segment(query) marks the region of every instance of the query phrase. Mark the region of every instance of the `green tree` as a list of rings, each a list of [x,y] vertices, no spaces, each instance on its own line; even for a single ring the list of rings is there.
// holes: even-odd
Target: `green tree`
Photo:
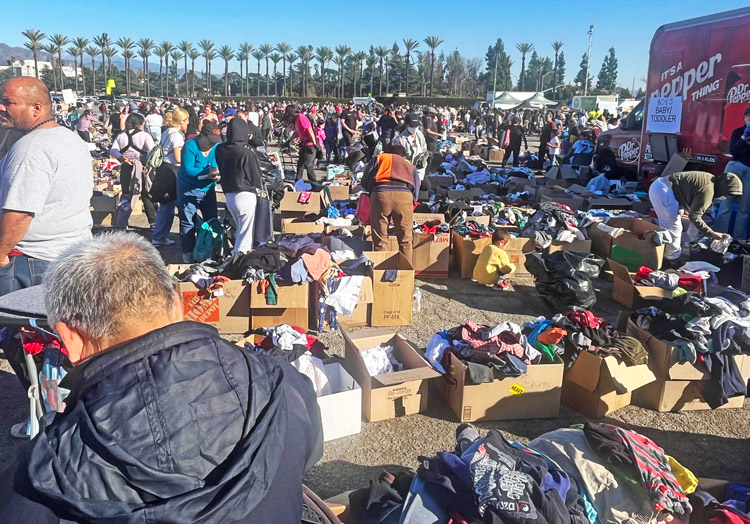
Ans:
[[[160,47],[164,54],[165,65],[166,75],[166,84],[165,95],[168,99],[169,95],[169,61],[170,55],[175,48],[171,42],[167,41],[163,41],[160,45]]]
[[[426,38],[425,37],[424,42],[430,50],[430,95],[432,98],[433,94],[434,73],[435,67],[435,52],[436,48],[442,44],[443,40],[436,36],[430,36]]]
[[[300,57],[294,52],[288,53],[287,59],[289,63],[289,78],[290,76],[289,85],[289,93],[291,97],[293,94],[293,84],[294,86],[293,78],[294,80],[293,73],[293,65],[295,61]]]
[[[248,51],[244,47],[240,46],[236,53],[236,59],[238,60],[240,68],[239,77],[240,75],[240,95],[243,96],[245,95],[245,90],[244,81],[245,77],[243,68],[250,55]]]
[[[211,56],[216,53],[213,53],[214,45],[210,40],[205,39],[198,42],[198,47],[201,51],[201,53],[205,60],[204,81],[208,94],[212,93],[211,86]]]
[[[369,91],[372,95],[374,89],[375,65],[377,65],[378,61],[377,55],[375,55],[373,47],[371,47],[367,58],[366,63],[370,73],[370,89]]]
[[[24,43],[24,46],[28,49],[32,51],[35,69],[35,73],[36,79],[39,79],[38,60],[38,53],[42,48],[42,43],[46,35],[46,34],[36,29],[27,29],[22,32],[22,35],[28,39],[28,42]]]
[[[62,69],[63,65],[62,54],[63,48],[70,43],[69,38],[59,33],[57,33],[50,36],[50,41],[55,47],[57,51],[57,62],[59,71],[60,83],[61,89],[64,88],[64,79]]]
[[[107,76],[112,78],[112,60],[117,54],[117,50],[113,46],[109,45],[105,50],[104,54],[106,55],[107,59]],[[106,86],[106,81],[105,84]]]
[[[362,91],[363,69],[363,63],[366,59],[368,55],[365,51],[359,51],[353,54],[353,58],[355,63],[355,79],[357,76],[357,68],[359,68],[359,96],[362,96]]]
[[[231,47],[227,45],[223,45],[218,52],[219,56],[224,60],[224,96],[229,96],[229,61],[234,58],[234,51]]]
[[[374,49],[374,52],[378,59],[379,63],[379,89],[378,96],[382,96],[383,94],[384,65],[384,62],[387,58],[390,52],[389,48],[385,46],[379,46]]]
[[[406,77],[405,86],[406,84],[405,90],[406,96],[409,96],[409,71],[411,67],[410,58],[412,53],[418,48],[419,44],[416,40],[410,39],[403,39],[403,42],[405,50],[405,73]]]
[[[246,87],[245,91],[240,90],[249,96],[250,92],[249,81],[249,60],[253,49],[253,45],[247,42],[243,42],[239,47],[238,53],[238,57],[237,57],[240,62],[240,74],[242,77],[242,63],[244,60],[245,70],[245,76],[244,80]],[[241,83],[242,86],[242,80]]]
[[[106,51],[110,43],[107,33],[104,33],[100,36],[96,36],[92,38],[92,43],[100,48],[102,63],[101,61],[102,68],[102,77],[104,78],[106,75],[105,67]]]
[[[260,74],[261,62],[265,55],[260,49],[256,49],[251,52],[252,57],[256,59],[257,63],[257,92],[256,96],[260,96],[260,80],[261,76]]]
[[[163,68],[164,60],[168,52],[160,45],[159,45],[154,48],[154,53],[159,59],[159,77],[158,75],[159,83],[159,88],[160,96],[162,97],[164,96],[163,73]]]
[[[519,78],[519,87],[521,91],[525,91],[526,61],[526,55],[534,50],[534,45],[529,43],[520,43],[516,45],[517,50],[522,54],[522,63],[521,72]]]
[[[485,58],[487,70],[486,83],[486,89],[489,90],[496,88],[500,90],[506,90],[511,89],[512,80],[510,72],[511,66],[510,56],[504,51],[504,44],[501,38],[498,38],[494,46],[489,46]],[[498,72],[495,78],[495,71]]]
[[[309,66],[310,62],[313,58],[313,50],[312,46],[299,46],[296,50],[297,53],[301,62],[302,82],[302,88],[301,95],[304,97],[309,95],[309,87],[308,83],[309,77]]]
[[[346,63],[346,58],[350,55],[352,51],[350,47],[345,45],[339,45],[334,49],[337,55],[336,59],[336,63],[338,67],[339,85],[339,96],[343,98],[344,94],[344,82],[343,78],[344,72],[344,67]],[[387,48],[382,48],[386,50],[384,56],[387,55]],[[381,70],[382,73],[382,67]]]
[[[315,50],[316,58],[320,64],[321,88],[321,96],[324,97],[326,96],[325,88],[326,82],[327,63],[333,59],[333,52],[330,47],[324,46],[320,46]]]
[[[75,86],[75,91],[77,96],[79,90],[78,75],[78,62],[79,50],[74,46],[72,46],[67,49],[67,53],[73,56],[74,67],[74,71],[75,79],[74,78]]]
[[[49,42],[42,45],[41,50],[45,52],[49,55],[52,68],[51,67],[52,79],[52,88],[57,92],[57,77],[55,73],[55,55],[57,51],[56,47],[53,43]],[[42,81],[46,83],[45,78],[42,78]],[[42,75],[47,77],[50,75]],[[50,88],[49,84],[47,88]]]
[[[588,57],[587,53],[583,53],[580,65],[580,69],[574,80],[577,85],[578,83],[582,89],[586,83],[587,79],[586,74],[588,67]],[[588,79],[588,85],[592,87],[593,83],[591,76],[589,74]]]
[[[618,61],[616,57],[614,47],[609,49],[608,53],[605,57],[597,80],[597,89],[607,90],[610,93],[614,93],[617,85],[618,67]]]
[[[131,93],[130,82],[131,67],[130,66],[130,60],[132,57],[132,49],[136,46],[132,39],[124,37],[117,40],[116,44],[122,51],[123,56],[125,60],[125,75],[126,91],[129,95]]]
[[[84,57],[86,47],[89,45],[89,40],[82,37],[78,37],[73,40],[72,44],[76,48],[78,56],[80,60],[81,77],[82,85],[82,93],[85,97],[86,91],[85,80]]]
[[[95,61],[96,57],[100,54],[101,50],[100,48],[94,45],[89,45],[91,46],[86,47],[85,52],[91,59],[93,77],[92,88],[92,96],[96,96],[96,72]]]
[[[195,96],[196,91],[195,90],[195,61],[201,56],[200,52],[196,49],[192,49],[188,52],[188,56],[191,61],[191,67],[190,92],[191,96]]]
[[[286,96],[287,91],[286,82],[286,65],[289,53],[292,51],[292,47],[289,43],[285,42],[280,42],[276,47],[276,49],[282,56],[283,63],[282,68],[282,77],[283,81],[282,90],[282,95]]]
[[[138,51],[138,56],[142,58],[143,85],[146,96],[150,96],[149,65],[148,61],[156,43],[151,38],[142,38],[137,41]]]
[[[179,90],[179,79],[178,70],[179,62],[185,55],[178,49],[173,49],[169,55],[172,59],[174,68],[175,78],[175,82],[176,96],[180,97]]]
[[[212,85],[213,78],[212,77],[212,65],[214,60],[218,58],[217,50],[212,49],[207,52],[208,64],[208,72],[207,77],[210,85]],[[207,93],[211,94],[214,93],[212,89]]]
[[[566,65],[564,52],[560,52],[555,70],[555,75],[554,75],[557,80],[555,87],[561,84],[565,84],[565,65]],[[554,96],[557,97],[557,88]]]

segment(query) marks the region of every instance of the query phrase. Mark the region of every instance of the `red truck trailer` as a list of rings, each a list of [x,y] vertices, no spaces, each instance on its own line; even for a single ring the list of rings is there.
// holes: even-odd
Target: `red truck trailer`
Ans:
[[[655,169],[651,138],[644,124],[651,99],[657,97],[682,97],[682,118],[679,132],[676,136],[676,150],[691,163],[690,167],[719,174],[731,158],[729,151],[729,139],[733,130],[744,125],[743,112],[750,104],[750,46],[744,44],[750,40],[750,8],[742,8],[726,12],[665,25],[657,30],[651,42],[647,83],[647,97],[628,115],[619,128],[602,133],[597,140],[596,164],[599,169],[609,170],[631,178]]]

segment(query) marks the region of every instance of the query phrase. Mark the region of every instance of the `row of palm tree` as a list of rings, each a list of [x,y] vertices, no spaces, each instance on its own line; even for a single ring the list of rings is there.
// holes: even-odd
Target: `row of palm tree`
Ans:
[[[527,43],[520,43],[516,45],[517,50],[522,54],[522,60],[521,73],[519,78],[520,90],[525,91],[525,79],[526,59],[526,55],[534,51],[535,47],[533,44]],[[555,53],[553,72],[553,86],[557,86],[558,60],[560,51],[563,46],[563,42],[555,41],[551,45]]]
[[[175,46],[167,40],[158,44],[150,38],[141,38],[136,41],[124,36],[113,42],[106,33],[89,39],[81,37],[71,39],[59,33],[52,34],[46,43],[47,34],[35,29],[27,29],[21,33],[29,40],[23,45],[32,51],[37,79],[40,75],[37,65],[38,51],[48,52],[52,64],[54,84],[56,90],[58,76],[63,87],[62,56],[63,49],[74,58],[75,86],[78,93],[78,66],[84,71],[84,55],[89,56],[94,71],[92,93],[96,93],[96,60],[101,54],[102,85],[106,87],[106,77],[111,75],[111,61],[119,52],[125,60],[126,92],[131,93],[131,61],[136,55],[142,59],[143,89],[146,96],[153,96],[149,72],[149,58],[154,54],[159,60],[159,96],[170,96],[169,67],[171,57],[174,66],[184,59],[185,82],[183,95],[195,94],[195,61],[201,57],[205,60],[204,77],[207,91],[211,94],[212,64],[218,57],[224,61],[224,95],[229,97],[229,64],[235,59],[239,62],[241,83],[240,94],[250,96],[250,58],[257,60],[257,77],[261,78],[261,62],[265,61],[265,96],[271,96],[269,59],[273,64],[273,78],[277,79],[279,62],[282,62],[282,96],[291,95],[295,62],[300,61],[301,83],[301,94],[309,93],[310,63],[314,60],[319,61],[321,74],[321,96],[326,96],[326,72],[330,61],[337,66],[337,79],[333,95],[344,97],[344,67],[353,64],[352,92],[357,93],[357,79],[362,93],[365,64],[370,72],[370,90],[372,91],[375,66],[379,64],[379,94],[383,95],[383,80],[388,87],[388,71],[392,50],[387,46],[372,47],[369,52],[352,50],[349,46],[340,45],[332,49],[327,46],[312,47],[306,44],[295,49],[288,43],[264,44],[255,48],[251,43],[244,42],[235,50],[227,45],[216,48],[212,41],[204,39],[195,45],[184,40]],[[429,92],[432,97],[435,65],[435,51],[444,42],[438,36],[429,36],[422,41],[429,48],[430,64]],[[404,39],[406,74],[406,93],[409,94],[409,73],[412,57],[421,43],[411,39]],[[81,74],[82,90],[86,94],[85,78]],[[261,84],[259,80],[255,96],[261,96]],[[178,79],[175,77],[176,95],[180,96]],[[274,81],[274,96],[278,96],[278,84]],[[191,75],[188,79],[188,58],[191,62]],[[287,65],[289,65],[289,90],[287,84]],[[105,69],[105,59],[108,60],[109,75]],[[160,81],[166,70],[166,82]]]

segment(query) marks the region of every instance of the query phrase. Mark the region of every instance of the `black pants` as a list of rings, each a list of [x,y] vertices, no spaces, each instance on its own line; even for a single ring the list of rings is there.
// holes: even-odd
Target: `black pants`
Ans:
[[[86,142],[91,142],[91,136],[89,131],[82,131],[78,130],[77,132],[80,137]]]
[[[520,144],[516,145],[510,145],[505,148],[505,152],[502,166],[504,167],[510,157],[510,154],[513,153],[513,167],[519,167],[519,161],[520,151],[521,145]]]
[[[143,203],[145,214],[150,225],[156,224],[156,206],[152,200],[150,194],[145,188],[145,183],[141,189],[141,199]],[[133,166],[123,161],[121,165],[120,179],[123,195],[129,194]]]
[[[317,152],[315,148],[310,146],[301,146],[301,147],[297,164],[297,170],[296,179],[298,180],[303,179],[303,174],[306,169],[307,172],[308,180],[313,181],[317,181],[314,169],[314,165]]]

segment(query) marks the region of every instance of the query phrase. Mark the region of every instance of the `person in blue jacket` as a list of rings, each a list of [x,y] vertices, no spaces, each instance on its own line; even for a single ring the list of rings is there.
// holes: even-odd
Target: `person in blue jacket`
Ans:
[[[180,225],[180,240],[183,263],[193,263],[193,251],[195,247],[197,229],[203,221],[209,220],[218,216],[215,188],[216,182],[219,178],[219,173],[215,155],[216,146],[221,142],[220,130],[215,122],[207,120],[203,122],[202,130],[196,137],[187,141],[182,154],[183,160],[177,178],[177,202]]]

